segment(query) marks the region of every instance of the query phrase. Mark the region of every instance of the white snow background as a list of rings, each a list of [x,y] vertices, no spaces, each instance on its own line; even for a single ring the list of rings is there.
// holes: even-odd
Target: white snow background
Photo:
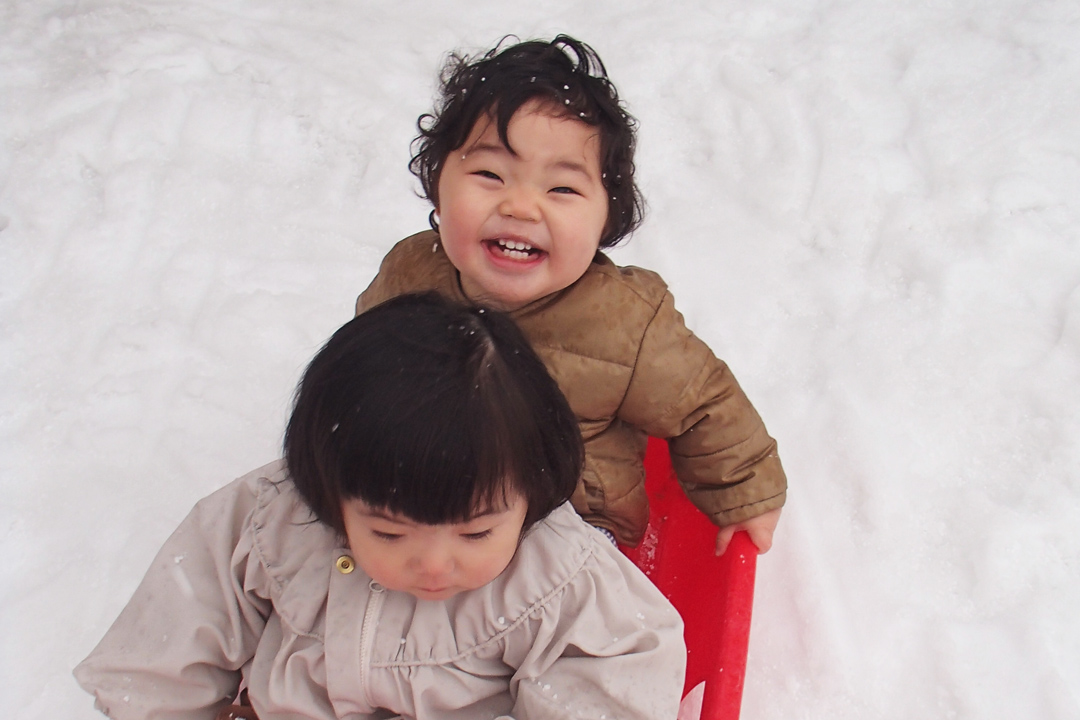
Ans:
[[[567,32],[595,45],[640,126],[639,179],[651,207],[647,223],[614,258],[658,270],[668,281],[690,325],[731,365],[779,443],[792,486],[773,550],[760,560],[743,714],[749,720],[905,718],[1076,719],[1080,712],[1080,6],[1072,0],[758,0],[576,2],[269,0],[5,0],[0,3],[0,593],[0,705],[15,719],[95,718],[91,702],[69,675],[114,620],[160,545],[198,498],[277,455],[294,383],[315,349],[343,322],[393,242],[425,226],[428,210],[406,168],[416,117],[431,106],[438,67],[449,49],[483,50],[508,33],[537,38]]]

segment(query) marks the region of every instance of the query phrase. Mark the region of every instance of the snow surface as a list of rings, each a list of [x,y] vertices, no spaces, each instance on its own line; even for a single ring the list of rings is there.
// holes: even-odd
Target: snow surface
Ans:
[[[692,326],[730,363],[778,440],[792,487],[774,550],[761,559],[743,711],[747,719],[1080,718],[1080,92],[1080,6],[1072,0],[590,2],[263,0],[6,0],[0,4],[0,498],[1,704],[16,718],[96,718],[69,673],[114,619],[164,539],[200,496],[276,456],[293,386],[307,358],[342,323],[393,241],[424,227],[428,210],[405,167],[416,116],[430,107],[438,65],[450,48],[483,49],[508,32],[530,37],[567,32],[594,44],[641,125],[639,171],[651,209],[647,224],[614,258],[662,272]]]

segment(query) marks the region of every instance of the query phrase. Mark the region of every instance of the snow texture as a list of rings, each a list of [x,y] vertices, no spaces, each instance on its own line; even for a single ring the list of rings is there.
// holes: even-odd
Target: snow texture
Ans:
[[[690,324],[732,367],[778,440],[792,487],[773,550],[761,558],[743,712],[749,720],[928,718],[1068,720],[1080,717],[1080,149],[1080,6],[1071,0],[831,0],[550,2],[370,0],[7,0],[0,4],[0,544],[0,698],[15,719],[97,717],[70,675],[121,609],[161,543],[198,498],[277,455],[294,382],[311,353],[352,313],[352,304],[394,241],[426,226],[427,208],[405,166],[417,116],[431,106],[439,63],[449,49],[483,50],[508,33],[530,38],[568,32],[595,46],[640,124],[639,178],[651,208],[647,223],[614,258],[660,271]]]

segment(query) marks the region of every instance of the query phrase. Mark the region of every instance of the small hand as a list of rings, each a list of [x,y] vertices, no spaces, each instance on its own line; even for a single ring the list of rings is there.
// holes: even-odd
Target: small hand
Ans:
[[[719,556],[723,555],[735,533],[739,531],[746,531],[758,550],[759,554],[763,554],[771,548],[773,535],[782,510],[779,508],[742,522],[720,528],[717,535],[715,555]]]

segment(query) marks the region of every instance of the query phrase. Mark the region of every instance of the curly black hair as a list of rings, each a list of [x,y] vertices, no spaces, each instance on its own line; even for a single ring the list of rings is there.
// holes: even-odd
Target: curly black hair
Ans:
[[[494,118],[501,141],[512,152],[507,136],[510,120],[522,106],[537,100],[599,130],[602,181],[609,195],[608,218],[598,246],[610,248],[629,235],[643,220],[645,204],[633,177],[637,122],[624,108],[600,58],[590,46],[566,35],[559,35],[549,42],[533,40],[506,45],[507,38],[481,56],[451,54],[442,70],[440,96],[433,113],[424,113],[418,120],[419,135],[414,139],[409,167],[421,182],[425,197],[438,207],[438,183],[447,156],[464,144],[478,119],[485,115]],[[438,229],[432,215],[432,228]]]

